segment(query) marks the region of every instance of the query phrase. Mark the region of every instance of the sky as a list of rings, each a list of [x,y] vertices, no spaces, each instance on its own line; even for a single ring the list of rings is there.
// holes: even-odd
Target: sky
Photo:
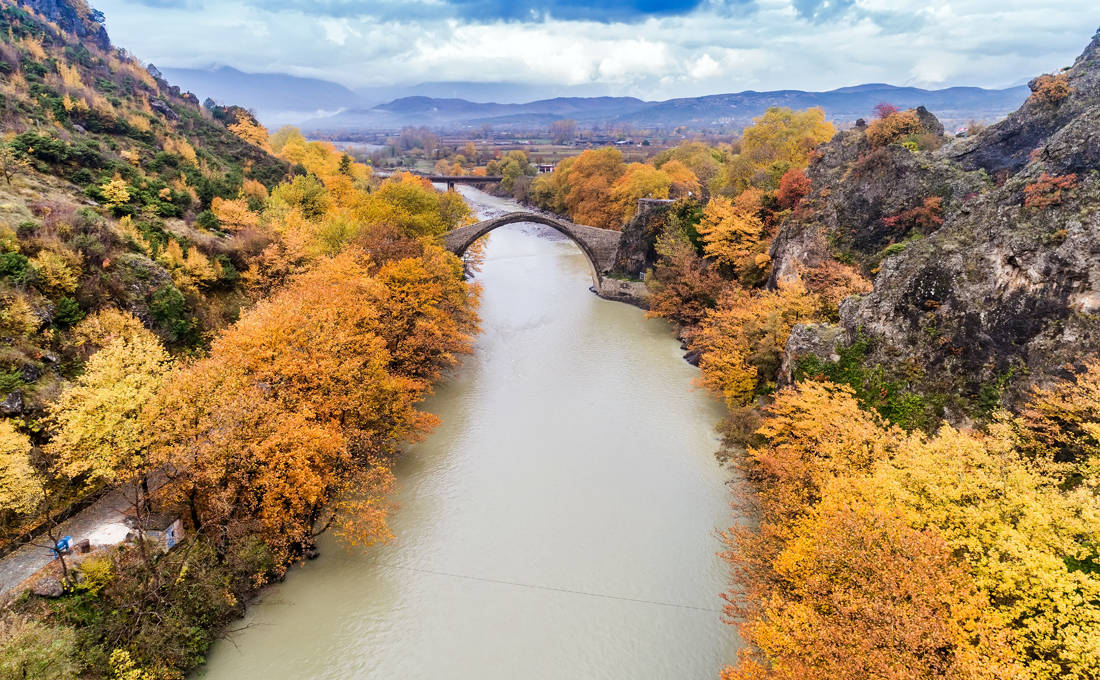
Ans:
[[[92,0],[106,15],[111,41],[159,67],[204,68],[223,64],[248,72],[283,73],[327,79],[355,88],[444,81],[515,82],[658,99],[738,91],[789,89],[822,90],[870,82],[937,88],[958,85],[1007,87],[1071,64],[1100,25],[1100,8],[1095,0],[627,0],[598,3],[591,0],[376,0]]]

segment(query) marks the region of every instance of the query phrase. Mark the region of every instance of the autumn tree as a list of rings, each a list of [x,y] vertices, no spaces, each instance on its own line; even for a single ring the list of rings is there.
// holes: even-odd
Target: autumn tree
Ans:
[[[796,112],[787,108],[774,107],[769,109],[744,130],[740,143],[740,152],[723,167],[721,182],[723,192],[736,194],[751,186],[767,190],[774,190],[785,173],[792,168],[805,168],[809,161],[810,154],[816,147],[832,138],[835,133],[835,127],[825,119],[825,112],[820,108],[812,108]]]
[[[668,319],[683,329],[691,329],[701,322],[709,310],[715,306],[722,290],[726,287],[726,282],[697,253],[687,236],[679,230],[669,229],[658,238],[656,245],[658,261],[645,279],[650,292],[649,315]]]
[[[535,203],[540,207],[559,214],[567,214],[569,210],[566,200],[570,189],[569,178],[572,166],[576,157],[571,157],[562,160],[557,164],[552,172],[539,175],[533,181],[531,187],[531,195]]]
[[[28,437],[16,429],[10,419],[1,419],[0,424],[0,511],[23,516],[34,511],[42,500],[42,483],[30,460],[32,446]]]
[[[800,203],[802,199],[810,193],[811,185],[810,181],[803,170],[799,168],[791,168],[781,177],[776,195],[777,201],[782,209],[793,209]]]
[[[552,122],[550,126],[550,137],[554,144],[564,144],[571,141],[575,138],[577,129],[576,121],[571,119],[560,119]]]
[[[627,165],[624,172],[613,184],[608,198],[617,205],[620,215],[620,223],[628,222],[636,214],[639,200],[643,198],[668,199],[671,181],[665,172],[645,163],[632,163]]]
[[[733,200],[720,196],[713,196],[705,207],[698,229],[705,245],[704,250],[708,256],[740,273],[753,269],[762,270],[766,268],[769,261],[765,248],[766,244],[765,226],[761,217],[763,192],[757,189],[748,189]]]
[[[1020,451],[1044,469],[1052,476],[1072,485],[1095,486],[1100,479],[1100,362],[1092,362],[1071,380],[1064,380],[1045,387],[1036,387],[1017,415],[1001,414],[999,419],[1008,425]]]
[[[373,277],[380,285],[371,301],[377,309],[379,334],[385,339],[393,372],[424,382],[424,386],[440,377],[443,370],[456,364],[459,355],[470,351],[477,326],[477,317],[473,310],[476,303],[477,289],[471,289],[463,280],[463,264],[458,258],[433,245],[426,245],[422,256],[391,261],[380,267]]]
[[[725,149],[716,148],[699,141],[690,141],[658,154],[653,160],[653,164],[667,173],[673,172],[666,168],[668,164],[676,162],[690,170],[702,187],[711,188],[712,183],[716,181],[721,171],[722,165],[728,161],[728,155]]]
[[[742,468],[759,493],[764,516],[772,520],[797,516],[819,500],[822,492],[835,478],[870,473],[876,463],[889,457],[903,436],[900,430],[888,427],[875,413],[863,410],[850,387],[815,381],[807,381],[780,391],[773,402],[766,407],[764,419],[756,433],[761,444],[748,447]]]
[[[777,374],[783,350],[794,324],[814,319],[819,302],[798,282],[781,284],[775,291],[750,291],[735,285],[723,295],[715,309],[708,311],[693,342],[693,348],[700,352],[700,366],[703,384],[722,396],[731,408],[748,404],[759,389]]]
[[[139,418],[140,411],[161,386],[169,371],[171,360],[156,337],[144,330],[132,335],[115,339],[91,356],[83,372],[73,385],[66,388],[49,410],[49,417],[54,433],[47,449],[59,473],[72,477],[81,477],[90,485],[115,482],[144,474],[145,431]]]
[[[890,461],[884,461],[876,472],[874,494],[904,510],[911,525],[919,529],[935,528],[971,573],[1013,633],[1011,644],[1031,678],[1084,680],[1100,674],[1100,579],[1094,541],[1096,527],[1100,526],[1100,508],[1095,501],[1095,492],[1084,487],[1065,492],[1026,464],[1008,439],[970,434],[945,426],[933,437],[910,436]]]
[[[896,110],[890,111],[883,110],[884,114],[869,124],[865,133],[868,141],[874,147],[882,147],[898,141],[903,138],[912,135],[918,135],[926,131],[923,127],[917,115],[915,110],[900,111]]]
[[[914,530],[895,507],[839,492],[830,495],[793,525],[783,548],[768,567],[776,573],[767,580],[783,585],[768,589],[751,612],[738,605],[739,594],[732,595],[728,614],[749,617],[739,628],[754,650],[742,652],[739,666],[722,671],[723,680],[869,678],[888,680],[980,679],[999,680],[1023,678],[987,598],[955,559],[947,542],[933,529]],[[740,560],[736,542],[724,555],[730,560]]]
[[[332,490],[350,465],[346,442],[335,422],[314,420],[307,409],[289,410],[259,387],[215,357],[187,365],[155,399],[144,414],[147,425],[154,434],[150,456],[169,480],[160,495],[187,508],[192,527],[215,538],[222,550],[252,534],[263,533],[267,545],[283,560],[311,539],[312,521],[322,504],[331,501]]]
[[[211,204],[211,211],[218,220],[223,229],[231,233],[235,233],[258,228],[260,216],[250,210],[247,199],[237,199],[229,200],[215,197]]]
[[[385,180],[377,190],[371,193],[363,207],[356,211],[355,218],[364,224],[384,224],[394,227],[404,234],[415,237],[439,235],[461,225],[472,213],[458,192],[437,192],[427,180],[405,173],[400,173]]]
[[[619,230],[622,225],[622,216],[618,207],[610,198],[613,184],[625,173],[621,152],[614,148],[608,147],[602,149],[585,151],[575,158],[568,170],[568,184],[569,188],[564,201],[570,217],[576,223],[608,229]]]
[[[674,199],[691,198],[699,195],[701,191],[700,181],[693,171],[680,161],[673,159],[663,164],[660,169],[669,179],[669,197]]]

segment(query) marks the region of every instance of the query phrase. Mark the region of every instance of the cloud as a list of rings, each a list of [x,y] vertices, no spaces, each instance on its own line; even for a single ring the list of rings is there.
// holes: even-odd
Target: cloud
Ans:
[[[354,87],[442,81],[515,82],[552,85],[601,86],[610,92],[653,99],[745,90],[798,89],[821,90],[867,82],[936,87],[953,85],[1006,86],[1070,63],[1091,36],[1097,12],[1094,0],[1065,0],[1043,6],[1024,0],[682,0],[680,4],[640,0],[598,3],[477,0],[383,0],[367,3],[338,0],[99,0],[113,41],[158,66],[201,67],[222,64],[253,72],[279,72],[330,79]]]
[[[253,0],[250,5],[273,12],[297,11],[319,17],[348,18],[367,16],[386,18],[440,16],[478,22],[528,22],[555,19],[574,21],[592,21],[604,23],[643,21],[651,17],[669,16],[689,13],[699,7],[703,0],[605,0],[599,3],[588,0],[411,0],[372,2],[367,5],[357,0]],[[218,3],[213,0],[135,0],[139,4],[153,8],[190,9],[195,10],[215,8]],[[750,3],[754,0],[733,0],[739,4]]]
[[[593,2],[589,0],[451,0],[447,3],[455,8],[463,18],[474,21],[538,21],[550,18],[571,21],[593,21],[602,23],[643,21],[652,17],[679,15],[689,13],[700,5],[701,0],[606,0],[602,2]]]
[[[792,5],[799,15],[816,23],[827,20],[834,19],[842,15],[855,5],[855,0],[792,0]]]

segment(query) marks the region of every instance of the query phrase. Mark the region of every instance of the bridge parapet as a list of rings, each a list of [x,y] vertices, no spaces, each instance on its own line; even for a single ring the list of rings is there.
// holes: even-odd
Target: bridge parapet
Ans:
[[[455,229],[443,235],[444,244],[447,249],[460,256],[480,237],[495,229],[509,224],[525,222],[540,224],[551,227],[574,241],[592,264],[597,290],[606,275],[610,272],[615,263],[620,241],[620,232],[602,229],[578,224],[541,214],[530,212],[513,212],[474,224]]]

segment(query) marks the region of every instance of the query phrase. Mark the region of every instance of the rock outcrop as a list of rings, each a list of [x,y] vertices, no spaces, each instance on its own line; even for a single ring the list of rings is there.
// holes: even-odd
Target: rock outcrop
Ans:
[[[657,262],[656,240],[668,222],[669,214],[675,203],[667,200],[640,199],[635,217],[622,228],[619,248],[613,270],[615,274],[641,280],[647,270]]]
[[[1100,31],[1070,69],[1054,76],[1070,91],[1064,99],[1052,101],[1050,96],[1044,96],[1043,87],[1050,85],[1052,76],[1042,76],[1028,83],[1034,94],[1021,108],[979,135],[951,149],[946,155],[966,169],[984,169],[993,176],[1016,173],[1037,159],[1050,171],[1058,174],[1086,172],[1100,167],[1100,109],[1096,106],[1100,98]]]
[[[969,172],[933,153],[917,153],[900,145],[874,148],[867,139],[865,125],[839,133],[820,150],[821,157],[807,169],[813,190],[779,232],[771,250],[773,265],[771,285],[797,276],[802,269],[820,264],[823,260],[839,256],[873,268],[889,246],[927,233],[931,230],[917,220],[898,219],[908,211],[919,209],[928,199],[938,199],[941,218],[956,211],[967,197],[989,187],[988,178],[983,173]],[[944,127],[928,111],[917,113],[929,134],[942,137]]]
[[[829,256],[854,261],[875,275],[873,292],[841,303],[839,327],[804,327],[793,332],[791,351],[825,353],[822,344],[868,339],[867,362],[901,377],[915,391],[940,395],[949,419],[965,420],[970,406],[993,386],[1012,402],[1031,384],[1071,373],[1100,352],[1100,33],[1073,66],[1058,76],[1052,91],[1049,80],[1035,86],[1039,93],[1004,121],[933,152],[914,152],[897,145],[871,151],[861,128],[839,134],[809,170],[814,190],[799,213],[785,223],[773,246],[774,284]],[[940,213],[935,220],[888,219],[918,208],[928,198],[939,199]]]
[[[106,29],[97,19],[95,13],[83,2],[72,2],[68,0],[16,0],[19,4],[55,23],[63,30],[71,33],[82,39],[94,44],[104,50],[110,50],[111,44]]]

